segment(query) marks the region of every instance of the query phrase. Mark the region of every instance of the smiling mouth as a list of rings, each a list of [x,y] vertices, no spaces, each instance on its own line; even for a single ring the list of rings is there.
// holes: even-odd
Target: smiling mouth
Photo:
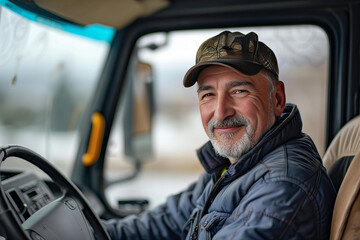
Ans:
[[[216,131],[220,133],[220,134],[223,133],[234,133],[234,132],[239,130],[241,128],[246,126],[244,125],[238,125],[234,126],[223,126],[215,127],[213,131]]]
[[[249,122],[245,117],[241,116],[232,116],[220,121],[213,118],[208,122],[208,128],[210,135],[214,137],[215,133],[220,135],[221,137],[230,138],[237,134],[240,131],[246,131],[247,126],[249,126]]]

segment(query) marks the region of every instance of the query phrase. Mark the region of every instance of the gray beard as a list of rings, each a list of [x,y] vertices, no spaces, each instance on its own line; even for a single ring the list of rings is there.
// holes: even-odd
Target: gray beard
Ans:
[[[209,121],[208,126],[209,137],[212,144],[215,150],[218,155],[223,157],[237,159],[247,152],[255,145],[253,137],[254,131],[250,125],[248,119],[242,116],[237,116],[233,117],[229,117],[222,121],[219,121],[213,118]],[[214,133],[214,127],[223,127],[226,126],[246,126],[245,132],[242,138],[233,144],[226,144],[219,141],[215,138]],[[236,134],[230,133],[228,134],[221,134],[221,138],[230,139]]]

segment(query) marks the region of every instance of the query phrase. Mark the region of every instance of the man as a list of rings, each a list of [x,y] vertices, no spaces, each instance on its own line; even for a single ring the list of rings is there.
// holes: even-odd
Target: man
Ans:
[[[255,33],[245,34],[227,31],[205,41],[199,48],[196,58],[196,65],[189,69],[184,78],[184,86],[189,87],[197,83],[197,90],[202,123],[206,132],[210,139],[197,153],[206,172],[185,191],[168,198],[164,204],[139,216],[131,216],[121,220],[111,220],[103,223],[113,239],[328,239],[332,214],[332,210],[336,195],[335,191],[322,165],[321,159],[310,137],[301,132],[302,124],[299,112],[295,105],[286,104],[284,85],[278,78],[279,72],[276,58],[272,50],[259,40]]]

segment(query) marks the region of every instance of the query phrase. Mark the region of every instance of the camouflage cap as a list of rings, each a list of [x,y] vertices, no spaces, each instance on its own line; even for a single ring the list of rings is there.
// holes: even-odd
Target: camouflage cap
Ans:
[[[210,65],[218,65],[228,67],[247,75],[255,75],[263,68],[271,72],[278,78],[279,71],[276,57],[272,50],[262,42],[258,41],[257,33],[251,32],[246,35],[239,32],[225,31],[211,38],[202,43],[197,52],[196,59],[196,64],[188,70],[184,78],[183,83],[185,87],[193,86],[197,80],[199,73],[206,67]]]

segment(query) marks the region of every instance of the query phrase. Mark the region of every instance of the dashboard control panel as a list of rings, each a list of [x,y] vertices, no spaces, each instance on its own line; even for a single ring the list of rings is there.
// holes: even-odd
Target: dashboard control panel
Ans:
[[[0,171],[1,179],[6,196],[17,215],[20,221],[23,222],[27,219],[38,210],[44,206],[51,202],[55,199],[54,195],[47,184],[42,180],[34,174],[30,172],[20,172],[7,170],[5,171]]]

